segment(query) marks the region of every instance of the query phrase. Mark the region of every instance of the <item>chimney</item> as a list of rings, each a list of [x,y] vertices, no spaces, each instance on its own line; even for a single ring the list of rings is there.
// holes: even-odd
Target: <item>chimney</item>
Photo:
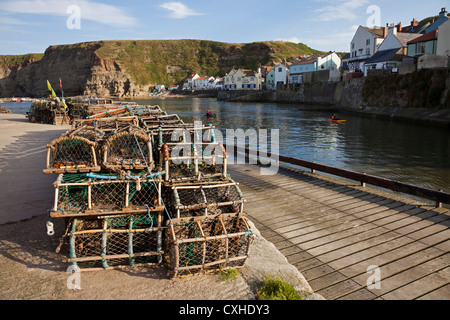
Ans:
[[[388,27],[387,26],[383,28],[383,38],[386,38],[388,33]]]
[[[393,35],[396,35],[397,33],[397,28],[394,23],[391,23],[389,29],[390,33],[391,31]]]
[[[413,20],[411,22],[411,27],[419,26],[418,25],[419,22],[417,20],[416,21],[414,17]]]
[[[402,25],[400,21],[397,26],[397,32],[401,32],[402,30]]]

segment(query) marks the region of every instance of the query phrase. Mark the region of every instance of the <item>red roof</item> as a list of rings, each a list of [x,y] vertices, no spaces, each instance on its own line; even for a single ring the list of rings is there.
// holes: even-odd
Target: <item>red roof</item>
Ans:
[[[438,37],[438,29],[436,29],[415,39],[408,42],[407,44],[411,44],[420,42],[424,42],[432,40],[436,40]]]

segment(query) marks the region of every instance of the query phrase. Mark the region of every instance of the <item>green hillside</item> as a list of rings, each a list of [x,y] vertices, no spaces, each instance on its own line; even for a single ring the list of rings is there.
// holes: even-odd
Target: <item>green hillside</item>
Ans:
[[[212,76],[222,76],[233,67],[238,67],[255,69],[259,64],[264,65],[268,64],[272,61],[279,62],[284,58],[289,61],[298,55],[318,53],[320,52],[305,45],[279,41],[267,42],[259,42],[243,44],[196,40],[150,40],[130,41],[102,41],[96,53],[99,57],[106,60],[111,59],[115,61],[126,70],[136,84],[158,83],[163,84],[181,83],[189,75],[193,73]]]
[[[0,66],[11,66],[25,64],[25,65],[30,63],[39,61],[45,55],[43,54],[36,54],[30,53],[32,54],[18,55],[0,55]]]

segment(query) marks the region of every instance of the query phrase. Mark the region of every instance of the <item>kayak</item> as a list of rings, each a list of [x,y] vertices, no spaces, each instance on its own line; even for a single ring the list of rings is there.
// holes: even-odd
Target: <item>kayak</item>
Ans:
[[[336,120],[328,119],[329,122],[338,123],[346,123],[347,120]]]

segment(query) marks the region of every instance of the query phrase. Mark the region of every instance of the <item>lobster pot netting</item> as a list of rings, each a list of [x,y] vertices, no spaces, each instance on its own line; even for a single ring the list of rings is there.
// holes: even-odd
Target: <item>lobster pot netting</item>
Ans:
[[[69,262],[80,268],[107,268],[117,266],[132,266],[136,264],[149,263],[161,263],[163,253],[163,229],[160,225],[161,218],[158,213],[147,214],[129,215],[109,217],[87,218],[77,218],[72,220],[70,228],[69,239],[69,250],[70,255]]]
[[[52,141],[47,147],[47,165],[43,172],[47,174],[69,172],[67,173],[88,172],[97,172],[101,170],[97,160],[96,144],[92,135],[86,134],[82,136],[66,135]]]
[[[141,120],[143,127],[144,128],[149,130],[153,129],[157,129],[158,127],[171,126],[177,126],[182,125],[184,124],[183,120],[180,119],[178,115],[174,114],[175,115],[168,115],[164,113],[162,114],[154,114],[156,115],[142,117]]]
[[[171,278],[178,276],[184,276],[204,271],[214,270],[228,268],[235,268],[242,267],[247,259],[249,250],[253,239],[253,233],[247,223],[246,218],[242,215],[219,215],[214,217],[210,217],[183,219],[174,219],[168,222],[170,228],[166,229],[166,253],[165,257],[169,272]]]
[[[160,130],[154,139],[158,139],[159,151],[156,161],[166,172],[165,181],[187,180],[218,177],[226,175],[226,155],[225,148],[220,144],[215,142],[214,126],[201,126],[187,127],[170,130]]]
[[[103,164],[107,169],[116,170],[120,169],[131,170],[143,170],[147,169],[151,170],[154,168],[153,153],[151,140],[147,134],[141,130],[129,128],[131,130],[121,132],[113,135],[105,141],[103,148]]]
[[[138,116],[140,118],[147,117],[151,117],[156,116],[163,115],[167,114],[157,105],[153,106],[149,106],[135,105],[136,106],[131,106],[129,107],[131,112],[134,116]]]
[[[65,174],[59,176],[55,184],[55,201],[51,216],[56,217],[73,216],[77,216],[126,212],[143,212],[155,210],[161,204],[160,195],[160,183],[157,176],[136,175],[129,178],[121,178],[115,175],[107,174]]]
[[[159,146],[172,143],[175,144],[180,143],[180,142],[189,144],[196,143],[210,143],[215,141],[214,126],[197,126],[186,124],[182,126],[171,126],[163,127],[157,130],[153,130],[153,133],[158,135],[158,140]]]
[[[187,186],[179,186],[165,187],[171,190],[164,193],[165,201],[168,206],[169,211],[172,217],[176,218],[203,215],[212,215],[222,213],[242,213],[245,200],[236,182],[229,179],[217,184],[211,184]]]
[[[111,118],[95,119],[91,119],[75,120],[72,125],[72,128],[75,129],[80,127],[87,126],[95,130],[100,130],[104,132],[111,132],[122,129],[131,125],[134,126],[138,126],[139,122],[138,117],[134,117],[118,118]]]
[[[161,157],[163,157],[163,167],[166,173],[165,177],[165,181],[195,180],[216,178],[226,176],[227,171],[226,154],[224,147],[221,144],[213,143],[189,144],[180,143],[176,144],[164,145],[161,152]]]

